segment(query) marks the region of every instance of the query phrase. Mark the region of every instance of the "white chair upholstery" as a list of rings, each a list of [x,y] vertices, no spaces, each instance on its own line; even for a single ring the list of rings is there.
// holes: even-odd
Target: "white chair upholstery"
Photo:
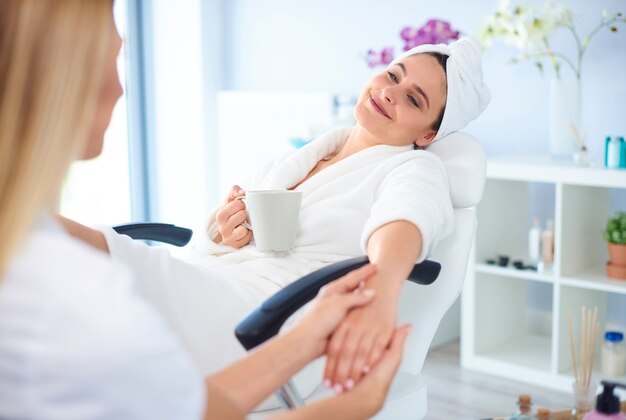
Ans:
[[[483,148],[476,139],[466,134],[457,132],[451,134],[430,146],[428,150],[440,156],[447,168],[455,219],[455,227],[452,235],[440,242],[428,258],[441,264],[442,268],[439,277],[433,284],[426,286],[406,282],[401,295],[399,311],[399,323],[413,323],[413,329],[406,344],[403,363],[395,379],[384,408],[375,418],[387,420],[422,419],[427,413],[427,387],[420,374],[430,344],[442,318],[461,293],[476,226],[475,206],[481,201],[486,175],[486,157]],[[308,403],[332,394],[325,387],[319,386],[312,395],[305,399]],[[266,413],[258,414],[251,418],[263,417]]]
[[[476,139],[465,133],[453,133],[430,146],[428,150],[438,155],[443,161],[447,169],[455,219],[455,227],[453,233],[447,238],[439,243],[428,259],[440,262],[442,267],[438,280],[428,286],[421,286],[407,281],[401,295],[399,314],[399,323],[411,322],[414,326],[406,345],[403,363],[393,385],[385,407],[375,418],[388,420],[413,419],[422,419],[427,413],[426,383],[419,376],[431,342],[442,318],[461,293],[466,273],[471,248],[476,227],[475,206],[481,201],[486,175],[486,156],[483,148]]]

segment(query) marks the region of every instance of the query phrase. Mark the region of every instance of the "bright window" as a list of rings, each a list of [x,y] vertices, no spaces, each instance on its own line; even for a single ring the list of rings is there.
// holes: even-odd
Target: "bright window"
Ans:
[[[88,161],[74,163],[64,186],[61,202],[61,214],[86,224],[101,224],[114,225],[131,221],[131,212],[128,143],[127,114],[126,94],[119,99],[113,113],[111,123],[105,135],[103,152],[98,158]],[[126,0],[117,0],[115,4],[115,16],[120,34],[125,37]],[[118,59],[119,75],[123,85],[126,79],[125,64],[125,51],[123,46]]]

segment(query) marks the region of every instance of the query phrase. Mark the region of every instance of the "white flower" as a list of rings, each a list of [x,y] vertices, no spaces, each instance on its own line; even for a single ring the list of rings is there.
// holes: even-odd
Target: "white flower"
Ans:
[[[542,17],[546,20],[551,22],[555,27],[564,26],[570,26],[572,23],[572,14],[570,9],[565,5],[561,3],[553,4],[555,3],[547,3],[544,5]]]

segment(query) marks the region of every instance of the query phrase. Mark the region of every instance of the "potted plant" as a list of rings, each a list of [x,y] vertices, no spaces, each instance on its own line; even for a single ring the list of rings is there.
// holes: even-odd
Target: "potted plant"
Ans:
[[[626,279],[626,212],[618,211],[613,217],[609,218],[604,232],[604,236],[608,244],[609,260],[607,263],[607,273],[608,277],[619,279]]]

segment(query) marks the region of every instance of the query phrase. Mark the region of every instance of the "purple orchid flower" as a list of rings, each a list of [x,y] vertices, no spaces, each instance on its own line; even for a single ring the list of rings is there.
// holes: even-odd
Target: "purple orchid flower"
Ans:
[[[403,50],[407,51],[417,46],[425,44],[437,44],[442,43],[447,44],[455,40],[459,39],[460,33],[458,30],[454,30],[449,22],[439,19],[430,19],[423,25],[415,29],[409,26],[403,27],[400,32],[400,37],[404,43]],[[378,66],[385,66],[392,62],[394,58],[393,47],[387,47],[378,52],[372,49],[367,51],[366,62],[371,69]]]

